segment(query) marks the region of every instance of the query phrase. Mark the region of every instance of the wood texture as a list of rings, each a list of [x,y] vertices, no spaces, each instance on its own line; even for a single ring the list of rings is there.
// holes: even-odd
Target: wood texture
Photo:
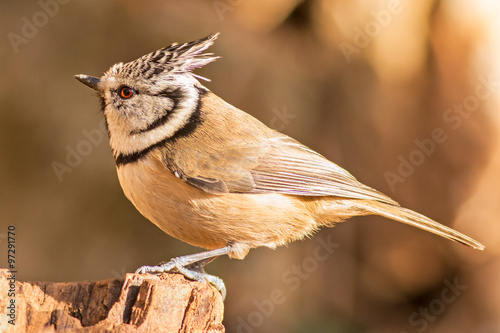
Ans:
[[[61,283],[45,282],[16,282],[16,314],[15,325],[8,324],[7,307],[11,299],[8,295],[9,288],[8,271],[3,268],[0,272],[0,332],[128,332],[224,332],[223,319],[223,302],[220,293],[208,284],[190,281],[178,274],[164,274],[159,277],[148,275],[127,274],[124,279],[113,279],[94,282],[90,281]]]

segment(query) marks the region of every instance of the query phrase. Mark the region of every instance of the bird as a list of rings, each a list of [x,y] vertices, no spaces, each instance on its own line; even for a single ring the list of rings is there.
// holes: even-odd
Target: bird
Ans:
[[[142,274],[181,273],[189,279],[211,283],[225,298],[226,288],[221,278],[205,273],[205,266],[219,256],[227,255],[231,258],[243,259],[251,249],[259,247],[275,248],[311,235],[322,227],[331,227],[354,216],[378,215],[416,227],[482,251],[485,245],[465,235],[412,210],[403,207],[386,195],[357,181],[350,173],[320,154],[288,136],[270,128],[249,114],[231,105],[200,83],[209,80],[192,72],[220,58],[206,51],[220,35],[215,33],[203,38],[182,44],[176,43],[145,55],[131,62],[114,64],[101,78],[81,74],[74,77],[97,92],[105,120],[119,181],[125,195],[141,214],[166,233],[189,244],[206,249],[202,252],[178,257],[154,266],[143,266],[135,272]]]

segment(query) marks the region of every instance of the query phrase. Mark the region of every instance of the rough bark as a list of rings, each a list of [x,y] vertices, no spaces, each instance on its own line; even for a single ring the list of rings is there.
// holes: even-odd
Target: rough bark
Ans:
[[[190,281],[178,274],[164,274],[159,277],[148,275],[127,274],[124,279],[113,279],[94,282],[90,281],[61,283],[45,282],[15,282],[15,298],[8,295],[12,289],[10,275],[7,270],[1,269],[0,274],[0,331],[5,332],[127,332],[225,332],[222,324],[223,312],[223,302],[220,293],[208,284]],[[8,323],[11,319],[9,305],[13,298],[16,303],[14,325]]]

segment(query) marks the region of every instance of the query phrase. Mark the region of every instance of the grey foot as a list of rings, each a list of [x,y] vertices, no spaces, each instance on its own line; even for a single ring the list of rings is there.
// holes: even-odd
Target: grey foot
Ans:
[[[156,274],[158,275],[165,272],[174,273],[179,273],[191,280],[202,282],[207,282],[214,286],[221,294],[224,301],[226,294],[226,288],[222,279],[204,272],[204,266],[220,255],[229,253],[230,249],[229,246],[220,249],[174,258],[167,262],[164,262],[156,266],[143,266],[136,270],[135,274]]]

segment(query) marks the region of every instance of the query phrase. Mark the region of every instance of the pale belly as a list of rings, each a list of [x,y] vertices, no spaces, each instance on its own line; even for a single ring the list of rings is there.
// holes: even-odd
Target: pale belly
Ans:
[[[126,196],[142,214],[169,235],[193,245],[209,249],[219,248],[233,243],[236,252],[231,255],[237,258],[243,258],[250,248],[261,246],[275,247],[303,237],[317,228],[317,223],[302,201],[295,197],[278,194],[210,194],[196,188],[175,177],[160,161],[154,159],[152,153],[149,158],[117,168],[119,180]]]

